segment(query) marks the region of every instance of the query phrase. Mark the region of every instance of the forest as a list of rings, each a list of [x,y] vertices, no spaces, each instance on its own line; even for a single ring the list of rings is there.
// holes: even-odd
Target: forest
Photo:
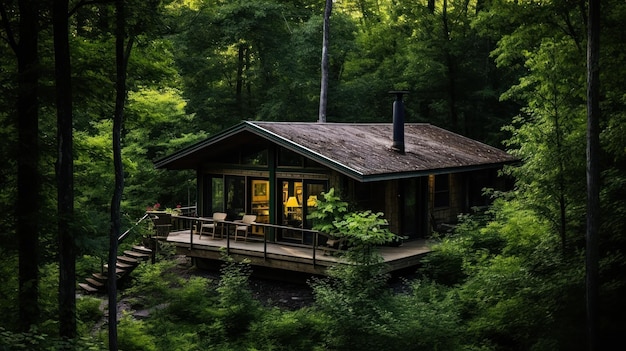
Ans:
[[[0,257],[0,350],[461,350],[472,351],[609,350],[620,344],[626,325],[626,87],[626,2],[615,0],[565,0],[23,0],[1,0],[0,9],[0,153],[3,164],[0,170]],[[484,189],[494,203],[484,214],[460,216],[454,232],[433,234],[434,245],[401,292],[390,290],[373,252],[353,252],[355,260],[369,263],[333,270],[328,278],[309,281],[314,298],[310,306],[294,309],[275,308],[255,299],[248,285],[253,267],[226,259],[218,279],[182,275],[167,246],[156,263],[141,265],[125,285],[113,288],[108,300],[80,293],[76,283],[116,256],[118,234],[129,228],[155,203],[166,209],[195,204],[196,184],[194,172],[155,170],[153,161],[244,120],[281,121],[317,121],[319,112],[324,13],[329,9],[327,122],[391,122],[389,90],[406,90],[406,122],[429,123],[506,150],[521,160],[501,172],[514,180],[513,190],[502,193]],[[153,313],[143,319],[107,312],[121,299]],[[146,234],[138,229],[131,242]]]

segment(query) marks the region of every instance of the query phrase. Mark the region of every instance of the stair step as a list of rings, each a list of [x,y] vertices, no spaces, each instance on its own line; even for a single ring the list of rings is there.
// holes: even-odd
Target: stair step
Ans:
[[[134,258],[138,260],[145,260],[151,257],[151,254],[138,252],[138,251],[127,250],[123,252],[125,253],[124,254],[129,257]]]
[[[123,262],[118,261],[116,264],[116,267],[123,270],[124,272],[128,271],[136,266],[137,265],[132,264],[128,264]]]
[[[128,264],[133,266],[138,264],[139,263],[137,259],[131,257],[125,256],[118,256],[117,259],[119,264],[121,260],[121,263]]]
[[[84,280],[86,280],[88,284],[96,288],[100,288],[104,287],[104,283],[101,282],[92,278],[87,278]]]
[[[126,269],[121,269],[123,268],[116,267],[116,274],[119,275],[120,275],[126,272]],[[107,274],[108,270],[108,264],[105,264],[104,267],[105,272],[103,273]]]
[[[152,252],[152,250],[144,246],[141,246],[137,245],[132,247],[133,250],[138,252],[143,253],[150,255]]]
[[[93,273],[92,276],[96,280],[101,282],[104,283],[108,280],[108,276],[105,275],[100,273]]]
[[[88,292],[91,293],[97,292],[100,290],[86,283],[79,283],[78,285],[83,289]]]

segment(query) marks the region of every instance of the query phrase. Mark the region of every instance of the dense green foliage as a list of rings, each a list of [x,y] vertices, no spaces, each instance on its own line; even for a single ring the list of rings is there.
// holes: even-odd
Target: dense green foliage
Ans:
[[[326,194],[328,210],[314,215],[320,230],[349,239],[349,259],[359,264],[334,270],[331,279],[312,283],[316,298],[313,306],[292,312],[259,306],[246,287],[251,267],[230,262],[218,283],[200,277],[184,280],[168,261],[142,266],[122,296],[133,301],[133,308],[150,309],[150,318],[141,321],[127,314],[120,320],[119,346],[125,350],[317,350],[358,348],[364,350],[585,350],[585,246],[586,3],[569,1],[453,0],[354,1],[335,1],[331,23],[328,122],[391,122],[391,89],[407,89],[407,122],[428,122],[497,146],[504,145],[523,162],[505,170],[516,180],[514,191],[498,195],[495,205],[482,216],[464,216],[453,234],[441,237],[404,293],[389,292],[373,248],[394,236],[381,229],[382,214],[352,211],[335,193]],[[122,138],[125,180],[122,208],[127,228],[138,219],[147,207],[159,202],[164,209],[195,204],[195,175],[191,172],[168,172],[153,169],[152,161],[245,119],[285,121],[316,121],[318,112],[323,1],[293,0],[197,0],[135,1],[128,1],[128,29],[135,42],[128,67],[128,97]],[[56,208],[55,160],[57,156],[53,48],[48,1],[41,1],[39,119],[40,173],[39,221],[40,320],[30,333],[17,333],[18,248],[15,236],[18,154],[25,147],[17,142],[17,61],[13,48],[21,1],[5,1],[0,4],[0,156],[4,162],[0,170],[0,228],[0,350],[50,350],[72,345],[77,349],[102,349],[106,338],[97,324],[103,315],[98,300],[82,297],[76,302],[80,338],[73,341],[58,340]],[[99,267],[106,254],[109,227],[108,210],[113,187],[112,123],[114,92],[113,6],[105,2],[69,1],[74,109],[75,239],[78,246],[77,273],[82,278]],[[600,263],[601,338],[607,345],[617,342],[626,325],[626,254],[626,123],[624,1],[605,0],[601,22],[602,156]]]

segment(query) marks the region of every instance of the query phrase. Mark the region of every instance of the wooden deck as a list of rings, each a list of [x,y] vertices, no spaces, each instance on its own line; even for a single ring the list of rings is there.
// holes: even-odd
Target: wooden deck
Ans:
[[[331,251],[325,252],[323,247],[315,247],[311,245],[301,245],[281,242],[277,243],[265,241],[262,237],[244,241],[240,239],[236,241],[232,236],[214,239],[209,235],[204,234],[201,239],[196,233],[192,234],[190,230],[171,231],[165,241],[174,245],[177,253],[188,257],[221,260],[224,252],[237,260],[249,259],[252,265],[322,275],[329,266],[339,264],[343,261]],[[422,256],[430,251],[427,239],[406,241],[400,247],[379,247],[379,251],[385,261],[387,273],[415,266],[419,263]]]

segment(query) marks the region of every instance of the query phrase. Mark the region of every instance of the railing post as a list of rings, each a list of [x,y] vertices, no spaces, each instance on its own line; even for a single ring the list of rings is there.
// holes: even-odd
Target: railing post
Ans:
[[[193,225],[192,223],[190,230],[190,243],[189,250],[192,250],[193,248]],[[197,222],[196,220],[196,225],[199,225],[201,227],[199,220]]]
[[[316,248],[317,248],[319,232],[315,232],[315,234],[313,237],[313,266],[315,269],[316,265]]]
[[[267,234],[266,236],[265,232],[267,228],[264,228],[263,230],[264,236],[263,234],[264,250],[264,261],[267,260]]]

